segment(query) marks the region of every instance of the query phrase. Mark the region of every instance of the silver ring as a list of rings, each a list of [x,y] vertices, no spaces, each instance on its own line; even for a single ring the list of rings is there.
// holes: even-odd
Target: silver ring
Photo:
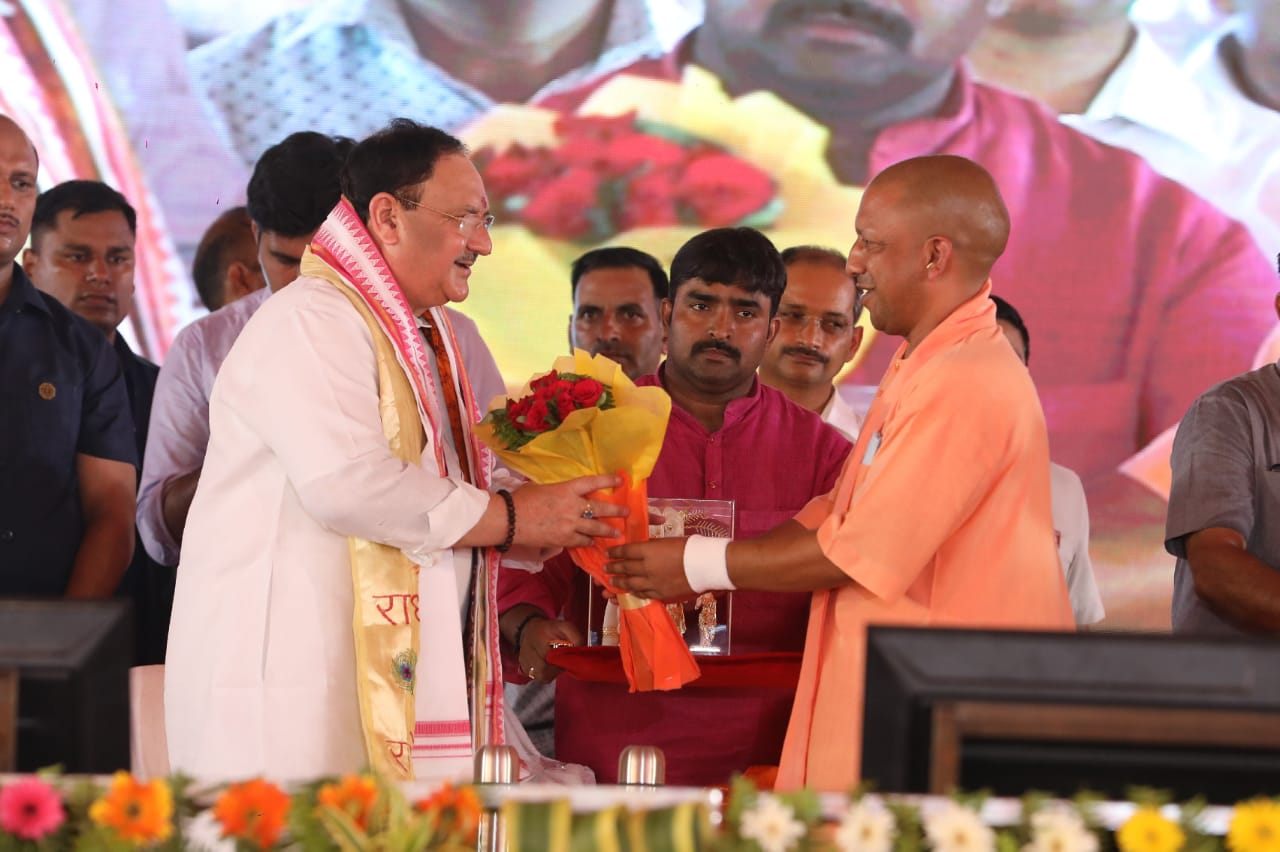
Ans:
[[[580,516],[584,519],[590,520],[594,518],[594,513],[591,505],[588,500],[586,507]]]

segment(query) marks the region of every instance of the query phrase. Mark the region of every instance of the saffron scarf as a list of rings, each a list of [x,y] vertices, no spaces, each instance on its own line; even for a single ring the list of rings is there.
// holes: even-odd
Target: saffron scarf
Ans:
[[[354,624],[357,688],[369,767],[394,779],[470,779],[474,753],[481,745],[504,742],[501,670],[498,658],[497,593],[498,554],[490,548],[475,551],[472,563],[468,636],[463,637],[452,554],[444,550],[428,565],[417,565],[398,549],[352,536],[349,542],[355,598]],[[438,396],[429,352],[412,311],[384,258],[349,202],[344,197],[325,220],[303,258],[301,274],[326,280],[340,290],[368,324],[374,343],[378,374],[379,411],[388,445],[403,461],[449,475],[443,442],[450,429],[447,410]],[[475,439],[472,428],[481,413],[461,360],[448,316],[441,307],[432,307],[427,318],[441,330],[453,375],[457,377],[464,443],[456,452],[467,456],[478,487],[489,490],[493,454]]]

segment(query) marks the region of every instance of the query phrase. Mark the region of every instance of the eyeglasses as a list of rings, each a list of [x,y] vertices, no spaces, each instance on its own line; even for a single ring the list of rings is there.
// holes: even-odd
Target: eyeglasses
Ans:
[[[435,209],[419,202],[413,201],[398,195],[392,195],[402,204],[432,212],[457,222],[459,231],[465,233],[469,232],[473,233],[482,227],[487,232],[495,222],[495,216],[491,214],[484,214],[470,213],[463,216],[459,216]]]

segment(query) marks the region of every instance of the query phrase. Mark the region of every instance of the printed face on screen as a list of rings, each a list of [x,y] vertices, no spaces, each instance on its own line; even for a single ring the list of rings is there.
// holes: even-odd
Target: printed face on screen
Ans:
[[[62,210],[57,215],[54,228],[41,232],[24,259],[24,267],[35,285],[112,337],[118,324],[128,316],[133,306],[135,257],[134,250],[135,236],[122,212],[113,210],[78,215],[72,210]]]
[[[708,283],[697,277],[680,283],[673,300],[664,300],[663,316],[668,338],[667,376],[675,374],[689,386],[710,395],[744,392],[750,384],[777,327],[776,320],[770,320],[770,299],[762,293],[753,293],[735,285]]]
[[[778,75],[781,87],[788,81],[852,89],[874,85],[891,85],[898,90],[919,89],[950,68],[967,51],[987,21],[983,0],[905,0],[899,3],[882,0],[706,0],[706,20],[700,37],[710,37],[731,67],[765,66]]]
[[[778,331],[766,354],[762,368],[791,385],[810,387],[830,385],[837,373],[856,354],[862,331],[855,327],[854,314],[856,290],[851,279],[844,271],[826,263],[797,260],[787,267],[787,283],[777,315],[779,323]]]
[[[417,203],[397,202],[399,221],[402,225],[397,242],[386,255],[400,285],[415,312],[450,302],[461,302],[468,296],[471,268],[478,258],[491,252],[493,245],[484,221],[490,210],[481,177],[467,157],[460,154],[442,156],[436,163],[430,178],[417,186]],[[404,198],[413,199],[412,193],[403,192]]]
[[[583,274],[579,279],[575,293],[574,313],[571,324],[571,341],[573,346],[608,357],[622,366],[624,372],[633,380],[656,370],[662,354],[664,335],[652,282],[647,272],[639,267],[593,269]]]
[[[38,168],[37,158],[29,139],[12,121],[0,115],[0,263],[8,264],[17,258],[27,238],[38,192],[36,180]]]

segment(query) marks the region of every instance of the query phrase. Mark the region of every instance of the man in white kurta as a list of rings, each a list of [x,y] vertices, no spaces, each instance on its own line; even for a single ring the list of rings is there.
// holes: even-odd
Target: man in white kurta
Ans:
[[[420,343],[401,343],[399,367],[410,377],[426,437],[419,464],[405,462],[387,443],[384,377],[378,329],[332,281],[308,274],[305,260],[302,277],[261,307],[241,333],[218,374],[210,403],[211,439],[185,532],[166,666],[166,725],[172,768],[206,781],[264,776],[291,781],[362,769],[371,763],[357,690],[352,555],[356,541],[388,545],[415,562],[419,595],[388,602],[386,615],[416,625],[423,644],[405,688],[415,693],[422,733],[423,706],[468,688],[462,637],[468,597],[487,593],[472,581],[473,547],[484,565],[484,546],[517,544],[535,548],[580,545],[611,530],[598,519],[622,512],[585,495],[617,483],[613,477],[588,477],[552,486],[526,485],[508,497],[486,491],[492,456],[472,440],[468,421],[451,428],[439,359]],[[394,125],[357,146],[344,174],[344,197],[311,246],[337,268],[348,282],[378,277],[380,308],[420,326],[433,322],[444,333],[453,391],[463,401],[462,421],[476,417],[475,403],[441,305],[466,298],[471,264],[490,251],[488,204],[480,178],[456,139],[413,123]],[[470,760],[437,766],[414,750],[412,778],[460,777]],[[387,166],[387,158],[408,149],[409,164]],[[314,271],[329,269],[309,253]]]

